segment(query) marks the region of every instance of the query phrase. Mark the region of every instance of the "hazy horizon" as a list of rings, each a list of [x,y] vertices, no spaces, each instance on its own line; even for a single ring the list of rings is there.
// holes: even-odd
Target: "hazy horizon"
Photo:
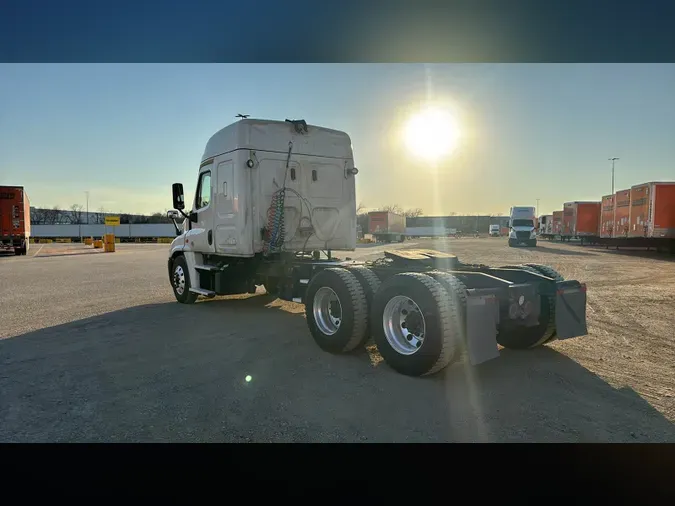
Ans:
[[[309,123],[346,131],[352,137],[357,175],[357,200],[368,208],[397,204],[404,208],[421,208],[425,215],[506,214],[511,205],[535,205],[539,198],[539,215],[561,209],[564,201],[597,200],[611,191],[610,157],[617,157],[615,191],[652,180],[675,180],[675,64],[661,64],[255,64],[0,64],[0,140],[0,184],[24,185],[34,207],[69,207],[75,203],[86,205],[85,191],[90,191],[89,210],[148,215],[171,207],[171,183],[183,182],[189,199],[193,192],[201,155],[209,137],[241,113],[268,119],[303,118]],[[401,141],[400,132],[411,111],[426,99],[442,103],[454,113],[460,134],[456,151],[436,164],[413,157]]]

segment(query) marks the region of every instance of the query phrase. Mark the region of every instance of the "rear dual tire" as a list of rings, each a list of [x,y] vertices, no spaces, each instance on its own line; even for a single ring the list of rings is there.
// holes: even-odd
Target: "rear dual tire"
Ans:
[[[461,303],[463,286],[449,274],[439,272],[429,275],[418,273],[400,273],[386,280],[375,295],[371,311],[372,335],[380,353],[389,366],[401,374],[412,376],[431,375],[441,370],[459,358],[465,342],[465,333],[463,323],[463,308]]]
[[[328,268],[315,275],[308,285],[305,295],[305,309],[307,323],[311,334],[318,346],[325,351],[332,353],[343,353],[352,351],[364,343],[368,336],[368,304],[365,291],[361,283],[353,272],[343,268]]]
[[[442,272],[396,274],[382,283],[372,271],[364,267],[328,268],[312,278],[305,295],[305,307],[307,323],[311,334],[318,346],[329,353],[345,353],[360,347],[372,335],[379,352],[387,364],[399,373],[412,376],[418,376],[434,374],[459,358],[465,345],[465,332],[464,315],[466,300],[466,288],[452,275]]]

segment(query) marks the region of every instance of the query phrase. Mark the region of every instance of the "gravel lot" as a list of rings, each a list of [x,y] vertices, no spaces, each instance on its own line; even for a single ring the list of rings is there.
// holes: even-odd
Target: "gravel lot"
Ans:
[[[590,335],[525,352],[502,351],[501,358],[473,368],[461,362],[430,378],[409,378],[391,371],[372,347],[355,354],[336,356],[324,353],[313,343],[305,324],[302,305],[281,302],[266,295],[216,298],[187,307],[174,302],[166,271],[167,245],[119,245],[116,254],[98,253],[79,245],[33,245],[28,257],[0,257],[0,442],[112,441],[161,442],[427,442],[472,441],[515,442],[675,442],[675,311],[675,264],[672,257],[646,253],[625,253],[544,242],[535,250],[507,248],[504,238],[408,242],[402,246],[448,248],[463,260],[501,265],[527,261],[552,265],[565,276],[589,283],[588,319]],[[384,247],[365,247],[347,255],[354,258],[377,257]]]

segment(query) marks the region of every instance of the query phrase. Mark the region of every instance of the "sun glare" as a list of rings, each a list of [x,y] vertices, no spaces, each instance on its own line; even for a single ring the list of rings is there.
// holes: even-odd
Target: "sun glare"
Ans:
[[[449,155],[456,149],[460,134],[456,120],[451,113],[437,108],[428,108],[412,116],[407,123],[405,129],[405,143],[412,154],[430,161],[437,161],[443,157]]]

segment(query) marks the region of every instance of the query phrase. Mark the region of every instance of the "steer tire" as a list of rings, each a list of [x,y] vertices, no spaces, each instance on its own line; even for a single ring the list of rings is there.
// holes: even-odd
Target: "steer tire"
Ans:
[[[332,353],[342,353],[349,352],[362,345],[367,336],[368,322],[368,305],[365,292],[356,275],[344,268],[328,268],[315,275],[308,285],[305,296],[305,308],[307,324],[311,334],[318,346],[325,351]],[[331,334],[324,331],[321,324],[317,322],[315,314],[315,303],[319,302],[315,298],[320,289],[326,287],[334,292],[338,299],[341,310],[340,315],[340,321],[336,331]],[[326,315],[318,306],[317,313]]]
[[[176,300],[181,303],[186,304],[194,304],[198,297],[198,293],[190,292],[191,282],[186,260],[184,256],[180,255],[173,261],[170,280]],[[179,294],[176,277],[178,272],[182,271],[184,278],[184,283],[183,292]]]
[[[462,339],[462,334],[457,325],[460,317],[460,310],[440,283],[431,277],[421,273],[401,273],[387,279],[375,294],[371,311],[372,333],[379,352],[387,364],[399,373],[411,376],[433,375],[458,358],[460,348],[458,344]],[[392,298],[400,295],[410,298],[419,308],[424,318],[425,330],[422,343],[418,349],[410,354],[403,354],[396,350],[389,341],[385,330],[388,326],[384,312],[387,305]]]
[[[501,323],[498,327],[497,338],[497,342],[505,348],[517,350],[534,348],[543,344],[550,340],[555,333],[555,298],[545,295],[540,295],[540,306],[539,323],[537,326],[527,327],[522,326],[509,329],[505,329]],[[518,265],[516,266],[505,266],[502,268],[517,268],[537,274],[547,275],[528,265]]]

